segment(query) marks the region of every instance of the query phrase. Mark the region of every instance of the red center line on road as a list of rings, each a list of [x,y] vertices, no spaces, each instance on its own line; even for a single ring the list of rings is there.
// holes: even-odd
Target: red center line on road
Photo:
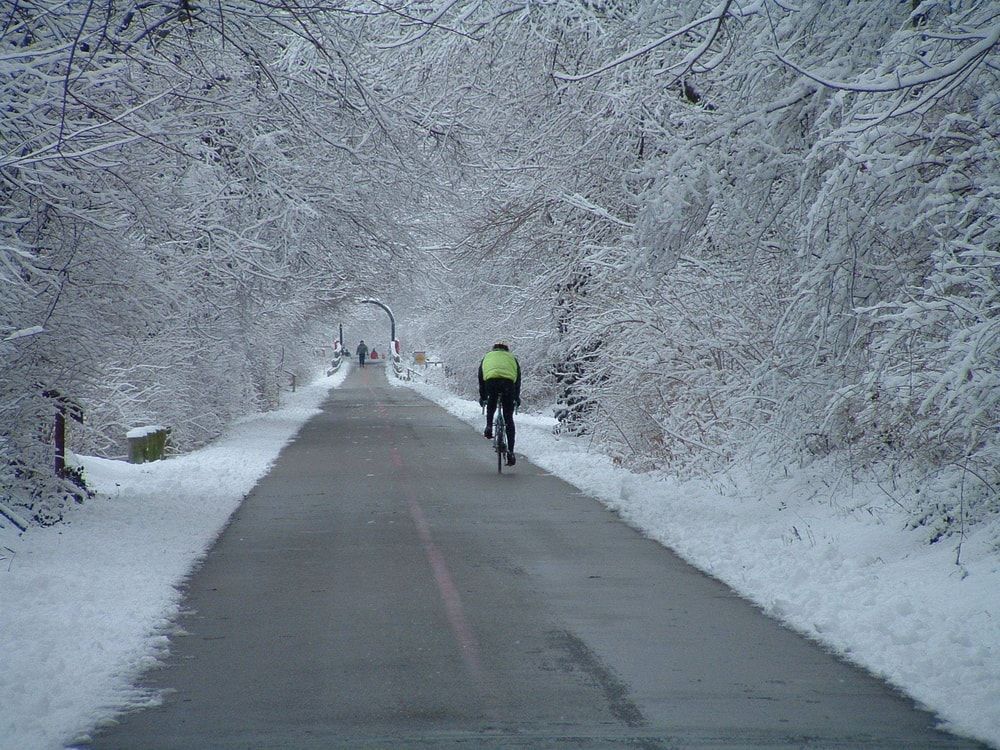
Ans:
[[[444,606],[450,627],[459,647],[460,654],[470,675],[478,684],[482,684],[482,671],[477,640],[466,618],[458,590],[455,585],[444,557],[432,538],[430,527],[410,485],[402,482],[409,512],[414,522],[426,556],[431,567],[438,590]],[[391,447],[391,461],[402,477],[405,473],[405,463],[396,445]],[[380,403],[378,410],[384,415],[384,407]]]

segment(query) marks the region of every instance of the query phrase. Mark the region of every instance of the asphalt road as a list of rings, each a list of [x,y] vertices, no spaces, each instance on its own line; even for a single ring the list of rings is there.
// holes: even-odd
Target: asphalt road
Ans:
[[[498,477],[488,443],[463,423],[407,389],[387,386],[381,367],[353,371],[248,497],[187,587],[182,637],[173,638],[168,663],[148,676],[145,686],[166,691],[163,705],[129,714],[95,737],[94,748],[743,748],[939,748],[979,746],[934,730],[935,718],[880,681],[783,628],[726,588],[630,528],[595,501],[522,459],[514,470]]]

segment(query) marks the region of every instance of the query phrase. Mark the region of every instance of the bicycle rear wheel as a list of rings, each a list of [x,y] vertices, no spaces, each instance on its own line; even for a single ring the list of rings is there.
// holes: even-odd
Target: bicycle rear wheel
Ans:
[[[497,468],[498,474],[502,473],[503,461],[506,453],[505,432],[505,422],[500,414],[495,425],[496,432],[494,440],[494,446],[497,457]]]

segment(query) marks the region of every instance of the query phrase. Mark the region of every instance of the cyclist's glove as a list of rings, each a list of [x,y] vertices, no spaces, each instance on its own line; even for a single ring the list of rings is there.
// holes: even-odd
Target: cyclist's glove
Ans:
[[[481,407],[485,408],[487,405],[487,400],[485,399],[480,399],[479,403]]]

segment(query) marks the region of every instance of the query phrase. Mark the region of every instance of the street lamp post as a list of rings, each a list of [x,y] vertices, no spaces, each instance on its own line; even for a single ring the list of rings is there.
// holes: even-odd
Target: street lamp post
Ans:
[[[362,303],[374,304],[382,308],[389,316],[391,327],[391,341],[396,342],[395,325],[395,318],[390,308],[381,301],[373,299],[364,299],[359,301]]]

